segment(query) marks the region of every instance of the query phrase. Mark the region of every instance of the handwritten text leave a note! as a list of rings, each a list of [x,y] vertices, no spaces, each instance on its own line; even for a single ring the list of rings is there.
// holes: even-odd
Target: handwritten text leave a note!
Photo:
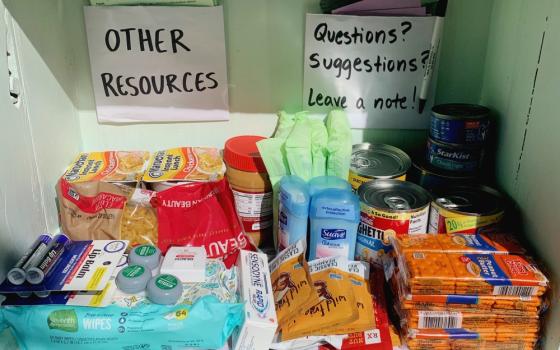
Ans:
[[[305,43],[303,103],[305,108],[312,112],[323,112],[336,108],[347,110],[353,128],[398,128],[419,129],[426,128],[433,99],[432,93],[426,109],[422,115],[418,114],[418,96],[426,61],[428,57],[431,37],[434,21],[434,17],[369,17],[308,14],[306,22],[306,39]]]
[[[222,7],[185,7],[97,6],[85,8],[86,24],[93,82],[98,118],[100,122],[149,122],[228,120],[228,91],[224,29]]]

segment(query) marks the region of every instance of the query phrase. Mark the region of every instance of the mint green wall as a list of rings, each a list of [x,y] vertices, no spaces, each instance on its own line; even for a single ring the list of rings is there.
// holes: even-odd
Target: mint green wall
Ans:
[[[558,224],[560,196],[560,186],[557,180],[560,169],[560,119],[558,115],[558,103],[560,99],[560,2],[556,0],[495,0],[490,27],[481,101],[493,109],[498,123],[496,170],[498,185],[517,203],[526,237],[535,247],[550,269],[556,285],[546,334],[546,349],[558,349],[560,345],[560,229]]]

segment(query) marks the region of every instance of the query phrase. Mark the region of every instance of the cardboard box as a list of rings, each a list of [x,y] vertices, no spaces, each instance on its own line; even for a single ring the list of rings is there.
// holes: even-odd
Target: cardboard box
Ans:
[[[274,302],[267,256],[264,254],[241,250],[237,264],[239,271],[239,284],[241,297],[245,302],[245,321],[242,327],[235,332],[233,339],[233,350],[256,350],[269,349],[272,343],[278,325]]]

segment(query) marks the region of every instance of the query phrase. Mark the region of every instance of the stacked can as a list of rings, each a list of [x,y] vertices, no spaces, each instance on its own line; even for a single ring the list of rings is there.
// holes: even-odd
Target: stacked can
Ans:
[[[474,174],[480,169],[484,155],[484,147],[489,127],[489,109],[483,106],[468,104],[441,104],[433,107],[430,128],[430,137],[428,138],[426,159],[428,164],[433,167],[448,172],[454,172],[464,174]]]

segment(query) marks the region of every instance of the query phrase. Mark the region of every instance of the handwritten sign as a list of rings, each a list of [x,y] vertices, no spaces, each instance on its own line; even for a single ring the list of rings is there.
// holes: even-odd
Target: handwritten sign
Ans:
[[[430,94],[430,99],[423,114],[418,114],[418,101],[423,73],[428,56],[432,31],[434,24],[434,17],[369,17],[308,14],[306,24],[303,106],[311,112],[325,112],[335,108],[347,110],[353,128],[397,128],[422,129],[428,126],[429,116],[434,94]],[[437,77],[434,77],[433,89]]]
[[[93,85],[99,122],[117,123],[179,121],[208,121],[228,119],[228,89],[223,14],[222,7],[116,7],[84,7]]]

